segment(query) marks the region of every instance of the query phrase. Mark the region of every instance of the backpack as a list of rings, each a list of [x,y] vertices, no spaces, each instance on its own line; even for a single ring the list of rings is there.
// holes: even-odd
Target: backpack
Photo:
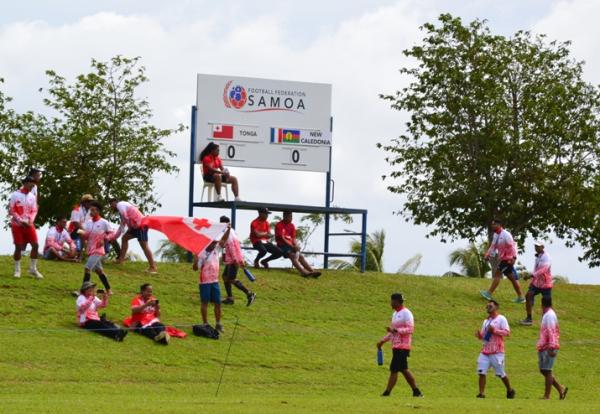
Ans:
[[[202,337],[204,337],[217,340],[218,338],[219,340],[219,333],[216,329],[209,325],[193,325],[193,331],[194,335]]]

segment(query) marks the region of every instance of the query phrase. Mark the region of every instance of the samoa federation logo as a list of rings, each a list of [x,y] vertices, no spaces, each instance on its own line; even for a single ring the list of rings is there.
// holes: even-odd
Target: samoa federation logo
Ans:
[[[223,95],[223,99],[224,103],[227,108],[231,108],[240,109],[246,104],[248,97],[246,90],[243,86],[239,85],[232,85],[233,81],[229,81],[225,86]]]

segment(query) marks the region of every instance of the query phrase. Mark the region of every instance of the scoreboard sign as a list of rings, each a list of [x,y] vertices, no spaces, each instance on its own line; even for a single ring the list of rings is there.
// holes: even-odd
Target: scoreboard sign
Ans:
[[[225,166],[326,172],[330,171],[331,129],[331,85],[241,77],[198,74],[197,96],[196,149],[195,159],[199,163],[198,157],[203,148],[211,141],[220,145],[220,155]]]

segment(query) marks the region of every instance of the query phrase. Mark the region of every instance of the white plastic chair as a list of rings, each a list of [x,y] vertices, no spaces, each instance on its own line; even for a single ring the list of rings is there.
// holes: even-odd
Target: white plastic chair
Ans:
[[[201,202],[204,201],[204,195],[207,190],[207,201],[212,202],[214,197],[216,201],[216,193],[214,183],[204,181],[204,178],[203,179],[203,186],[201,196]],[[222,192],[224,188],[225,196],[225,200],[229,202],[229,192],[228,187],[232,184],[223,182],[221,184]],[[202,165],[200,164],[201,173],[202,171]],[[201,174],[203,178],[203,174]]]

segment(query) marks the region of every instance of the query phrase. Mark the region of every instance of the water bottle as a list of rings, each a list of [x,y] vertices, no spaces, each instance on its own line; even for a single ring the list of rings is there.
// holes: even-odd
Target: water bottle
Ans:
[[[251,282],[254,282],[256,279],[250,271],[249,269],[245,268],[244,269],[244,273]]]
[[[383,352],[381,348],[378,348],[377,353],[377,363],[379,366],[383,365]]]

